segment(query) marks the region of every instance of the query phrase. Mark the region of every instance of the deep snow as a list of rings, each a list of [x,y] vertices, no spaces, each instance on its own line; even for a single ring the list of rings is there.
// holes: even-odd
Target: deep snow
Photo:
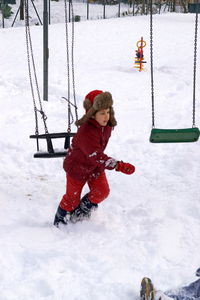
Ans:
[[[114,19],[82,22],[75,24],[75,57],[76,89],[80,117],[83,112],[82,101],[86,93],[93,89],[109,90],[113,95],[118,123],[105,152],[117,159],[133,163],[136,167],[136,173],[130,176],[112,171],[107,172],[111,190],[110,197],[101,204],[90,220],[61,229],[53,228],[52,223],[57,206],[65,190],[65,176],[62,166],[63,158],[46,160],[32,158],[36,147],[34,140],[29,140],[29,135],[34,133],[34,117],[27,68],[24,27],[0,29],[0,64],[1,68],[0,81],[1,114],[0,167],[1,172],[0,191],[1,210],[0,215],[1,244],[0,249],[0,295],[2,300],[46,299],[51,300],[71,299],[92,300],[139,299],[140,282],[143,276],[151,277],[157,288],[164,290],[183,285],[195,279],[194,273],[200,262],[199,243],[200,239],[199,142],[188,144],[149,144],[151,124],[150,68],[149,59],[149,16]],[[194,14],[166,14],[154,16],[154,51],[156,126],[171,128],[192,127],[192,87],[193,65]],[[48,116],[49,131],[65,131],[67,122],[66,118],[67,112],[66,102],[60,98],[67,95],[66,58],[64,24],[54,24],[49,27],[50,55],[49,102],[43,102],[44,109]],[[42,90],[42,27],[31,27],[39,81]],[[147,42],[145,50],[146,71],[140,73],[134,69],[134,61],[135,45],[142,35]],[[200,72],[198,56],[196,123],[199,124]]]

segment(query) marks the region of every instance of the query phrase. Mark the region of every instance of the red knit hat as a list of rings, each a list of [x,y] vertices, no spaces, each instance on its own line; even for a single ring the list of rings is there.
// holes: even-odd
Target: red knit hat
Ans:
[[[113,127],[117,125],[117,123],[114,116],[114,111],[112,105],[113,105],[113,101],[111,93],[107,92],[104,92],[100,90],[93,90],[87,94],[83,103],[83,105],[86,111],[86,114],[80,119],[74,123],[78,126],[82,125],[84,123],[90,119],[97,111],[105,109],[110,108],[110,119],[109,121],[111,126],[113,126]]]
[[[89,99],[92,104],[94,103],[94,98],[98,95],[104,92],[100,90],[94,90],[90,92],[85,96],[85,100],[88,99]],[[86,112],[90,109],[88,108],[87,110],[86,108]]]

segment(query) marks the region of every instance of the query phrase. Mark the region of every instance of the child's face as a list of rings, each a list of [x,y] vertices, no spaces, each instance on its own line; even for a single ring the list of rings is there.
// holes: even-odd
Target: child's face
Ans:
[[[110,108],[106,109],[104,109],[96,112],[95,116],[94,117],[95,120],[102,126],[106,126],[110,118]]]

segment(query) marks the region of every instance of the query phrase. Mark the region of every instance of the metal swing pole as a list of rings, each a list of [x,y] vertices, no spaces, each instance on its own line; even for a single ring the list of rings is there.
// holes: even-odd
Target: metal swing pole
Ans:
[[[16,13],[13,21],[11,25],[12,28],[14,25],[19,12],[20,12],[20,20],[24,20],[24,8],[25,4],[24,1],[26,0],[20,0],[20,4]],[[35,5],[33,1],[35,0],[31,0],[31,2],[33,6],[34,9],[39,21],[40,25],[42,25],[42,23],[39,15]]]
[[[31,2],[33,6],[34,9],[39,21],[40,25],[42,25],[42,22],[39,15],[35,5],[33,1],[35,0],[31,0]]]
[[[43,100],[48,101],[48,62],[49,56],[48,39],[48,21],[49,23],[48,14],[48,0],[44,0],[43,5]]]
[[[2,0],[1,5],[2,19],[2,28],[6,27],[5,26],[4,19],[4,0]]]

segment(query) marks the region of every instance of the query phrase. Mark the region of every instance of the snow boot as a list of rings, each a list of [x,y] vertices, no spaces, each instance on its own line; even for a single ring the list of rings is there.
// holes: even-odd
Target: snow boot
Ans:
[[[70,221],[73,223],[75,223],[79,221],[83,221],[85,219],[89,219],[91,215],[92,210],[96,210],[98,206],[97,204],[93,203],[91,203],[86,194],[81,200],[81,201],[78,207],[71,212],[70,217]]]
[[[199,267],[196,271],[196,276],[199,277],[200,277],[200,269]]]
[[[54,220],[54,225],[57,227],[59,227],[60,222],[61,223],[65,225],[67,225],[68,221],[68,217],[70,213],[64,210],[59,206],[56,213]]]
[[[151,280],[149,278],[145,277],[142,280],[141,284],[140,295],[140,299],[143,300],[154,300],[155,298],[155,290]]]

